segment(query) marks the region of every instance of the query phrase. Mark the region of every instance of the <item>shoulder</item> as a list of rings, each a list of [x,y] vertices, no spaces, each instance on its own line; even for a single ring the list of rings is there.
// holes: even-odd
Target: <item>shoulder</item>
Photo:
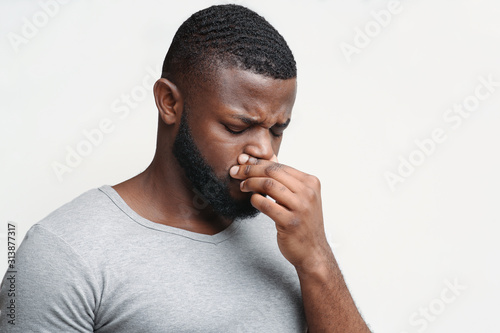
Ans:
[[[136,228],[136,224],[109,195],[109,186],[105,185],[85,192],[69,202],[63,205],[32,226],[24,238],[25,247],[33,250],[38,247],[50,249],[49,243],[57,244],[59,249],[63,245],[83,258],[94,258],[106,251],[125,233],[131,234],[130,228]]]
[[[123,213],[121,210],[107,194],[105,189],[110,187],[106,185],[89,190],[83,193],[74,199],[58,208],[33,226],[34,227],[40,227],[61,238],[69,242],[74,238],[80,238],[93,235],[97,232],[107,228],[115,228],[118,220],[123,219]]]
[[[37,223],[47,229],[54,230],[64,228],[68,223],[75,224],[84,220],[89,220],[102,213],[103,210],[109,209],[111,201],[101,189],[102,188],[94,188],[83,193],[52,212],[47,216]]]

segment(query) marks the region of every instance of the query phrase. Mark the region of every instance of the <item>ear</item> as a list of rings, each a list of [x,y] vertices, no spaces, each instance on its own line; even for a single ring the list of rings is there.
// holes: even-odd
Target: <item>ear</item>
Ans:
[[[156,103],[160,116],[165,124],[170,125],[175,123],[179,120],[177,117],[181,115],[183,107],[183,99],[182,95],[180,91],[175,84],[168,80],[169,79],[161,78],[155,82],[155,84],[153,89]]]

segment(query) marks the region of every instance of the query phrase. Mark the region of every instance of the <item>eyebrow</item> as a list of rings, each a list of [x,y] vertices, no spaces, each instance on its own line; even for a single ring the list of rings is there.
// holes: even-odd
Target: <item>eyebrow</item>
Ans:
[[[237,119],[249,125],[260,125],[263,123],[247,117],[239,115],[233,115],[232,117]],[[289,124],[291,120],[291,118],[287,118],[289,119],[285,122],[283,123],[277,123],[272,127],[282,128],[286,128]]]

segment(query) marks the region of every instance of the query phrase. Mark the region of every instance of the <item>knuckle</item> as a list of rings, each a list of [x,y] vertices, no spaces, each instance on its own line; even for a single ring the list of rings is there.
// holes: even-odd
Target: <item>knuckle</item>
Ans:
[[[312,176],[309,177],[311,185],[315,188],[319,188],[318,189],[321,187],[321,183],[318,177],[310,175]]]
[[[278,163],[273,163],[265,168],[264,171],[267,176],[271,176],[281,169],[282,167],[282,165]]]
[[[286,229],[295,229],[300,226],[300,219],[296,217],[294,217],[287,221],[285,228],[286,226]]]
[[[244,169],[244,175],[249,175],[251,170],[251,165],[246,165]]]
[[[311,188],[307,188],[305,192],[306,198],[310,200],[312,200],[316,197],[316,193],[315,190]]]
[[[264,190],[268,190],[274,187],[274,183],[272,179],[265,179],[263,183],[263,186]]]

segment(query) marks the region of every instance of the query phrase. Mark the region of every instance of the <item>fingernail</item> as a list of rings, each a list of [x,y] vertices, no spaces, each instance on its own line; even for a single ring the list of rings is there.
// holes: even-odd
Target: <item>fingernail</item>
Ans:
[[[230,175],[234,176],[235,175],[238,173],[239,168],[238,166],[234,166],[230,168]]]
[[[271,161],[278,163],[278,160],[276,155],[274,154],[272,158],[271,157]]]
[[[241,164],[245,164],[249,159],[249,155],[245,154],[241,154],[238,159],[239,163]]]

